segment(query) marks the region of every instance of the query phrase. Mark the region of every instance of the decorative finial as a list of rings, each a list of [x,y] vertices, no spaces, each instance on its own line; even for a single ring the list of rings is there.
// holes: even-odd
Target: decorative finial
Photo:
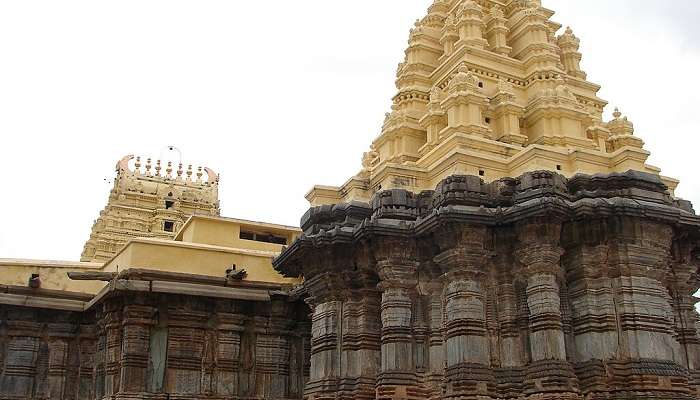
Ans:
[[[136,157],[135,166],[135,172],[139,174],[141,173],[141,169],[140,171],[141,165],[141,157],[139,156]]]
[[[147,161],[145,168],[146,170],[146,175],[151,175],[151,170],[152,166],[151,161],[152,163],[151,158],[148,158]]]
[[[573,31],[571,27],[569,26],[567,26],[565,32],[565,33],[569,35],[573,35]]]
[[[160,172],[161,170],[161,160],[157,160],[156,163],[155,172],[156,170],[156,176],[161,176]]]
[[[172,166],[172,162],[170,161],[169,160],[167,166],[166,170],[166,174],[167,178],[172,178],[172,170],[173,172]]]
[[[187,181],[191,181],[192,179],[192,173],[193,173],[192,169],[192,165],[190,164],[189,163],[188,168],[186,173],[187,177]]]
[[[201,182],[201,178],[203,174],[202,171],[202,166],[198,167],[197,174],[196,173],[197,178],[197,182]]]
[[[613,113],[613,117],[616,119],[619,119],[622,115],[618,107],[616,107]]]
[[[182,179],[183,169],[183,164],[181,163],[179,163],[177,173],[177,179],[180,180]]]

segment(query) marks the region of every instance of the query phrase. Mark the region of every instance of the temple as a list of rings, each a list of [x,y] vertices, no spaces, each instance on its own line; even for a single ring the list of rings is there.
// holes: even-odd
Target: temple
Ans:
[[[649,155],[628,118],[615,108],[612,121],[603,121],[604,101],[596,96],[600,87],[588,81],[580,66],[579,38],[550,19],[554,15],[537,0],[436,0],[410,32],[406,57],[397,71],[397,93],[380,133],[362,158],[362,170],[340,187],[316,186],[306,195],[312,206],[301,219],[301,228],[221,216],[218,194],[220,178],[212,169],[128,155],[117,162],[114,183],[105,208],[96,220],[79,261],[0,259],[0,399],[131,400],[226,399],[249,400],[471,400],[688,400],[700,398],[700,321],[695,294],[700,288],[700,220],[690,203],[674,196],[678,182],[645,163]]]
[[[396,85],[398,90],[379,134],[362,158],[362,170],[340,187],[316,186],[306,195],[312,206],[357,200],[367,202],[378,191],[398,188],[416,192],[433,189],[442,179],[454,174],[476,175],[490,181],[539,169],[556,171],[567,177],[580,173],[588,174],[622,172],[632,169],[659,175],[660,169],[646,164],[649,153],[643,148],[644,142],[634,134],[633,124],[616,109],[612,121],[603,121],[603,110],[607,103],[596,95],[601,87],[588,81],[580,66],[579,40],[569,27],[556,37],[561,25],[550,20],[554,12],[545,8],[537,0],[483,1],[437,0],[430,7],[426,16],[416,22],[410,33],[404,61],[398,67]],[[662,176],[665,183],[672,192],[679,182]]]
[[[190,215],[219,215],[218,188],[219,176],[209,168],[197,167],[195,175],[191,164],[184,170],[182,162],[178,164],[175,171],[171,160],[165,165],[161,165],[161,160],[156,160],[154,165],[149,157],[143,166],[141,158],[129,155],[120,160],[116,166],[116,175],[107,205],[95,222],[89,239],[86,243],[80,261],[106,262],[133,237],[148,237],[171,239]],[[203,169],[208,177],[203,180]]]

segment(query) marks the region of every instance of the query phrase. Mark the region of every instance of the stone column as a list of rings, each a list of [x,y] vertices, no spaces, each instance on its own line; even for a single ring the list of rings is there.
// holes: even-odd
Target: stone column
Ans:
[[[78,386],[76,389],[78,395],[77,399],[90,399],[95,398],[94,392],[95,376],[95,354],[97,349],[96,332],[96,326],[93,324],[84,324],[80,326],[77,343],[79,364],[78,375]]]
[[[69,353],[69,342],[73,339],[74,325],[65,323],[49,323],[47,327],[49,356],[48,361],[48,369],[47,378],[49,398],[54,399],[61,399],[65,397],[68,383],[67,377]]]
[[[218,314],[218,323],[217,328],[218,332],[217,343],[217,363],[216,370],[217,394],[225,396],[233,396],[237,394],[238,386],[238,378],[241,338],[241,333],[243,332],[245,324],[245,316],[234,312],[226,312],[222,310]]]
[[[290,346],[290,359],[289,398],[296,399],[301,399],[303,396],[304,387],[309,377],[310,357],[310,338],[311,326],[310,321],[306,320],[306,315],[301,316],[301,311],[298,309],[295,330]],[[302,312],[307,313],[307,309]]]
[[[350,298],[343,304],[342,327],[342,350],[340,364],[340,399],[353,399],[374,398],[375,392],[376,377],[379,371],[381,353],[380,340],[381,324],[379,316],[380,304],[379,294],[376,289],[376,280],[374,280],[375,289],[366,289],[354,290]],[[362,279],[357,279],[358,283]]]
[[[121,309],[122,305],[118,300],[106,302],[104,306],[104,316],[103,320],[104,326],[103,349],[104,384],[102,394],[104,396],[113,396],[118,393],[120,386],[120,366],[122,346],[122,342]]]
[[[680,356],[680,364],[689,370],[692,395],[696,397],[700,396],[700,337],[696,328],[699,319],[696,305],[700,300],[694,295],[700,287],[700,277],[698,273],[698,265],[692,254],[687,254],[687,257],[677,260],[673,265],[673,272],[670,279],[670,288],[673,306],[675,313],[675,334],[681,347]]]
[[[618,338],[615,311],[615,304],[612,287],[606,263],[609,249],[606,245],[589,245],[579,242],[572,246],[567,245],[567,250],[563,261],[565,266],[571,306],[574,336],[574,351],[571,358],[577,362],[588,362],[592,360],[606,360],[614,358],[618,347]]]
[[[4,364],[0,378],[0,393],[11,398],[24,398],[28,399],[33,397],[32,392],[35,384],[37,371],[37,362],[40,344],[41,324],[27,321],[7,320],[8,335],[7,346],[5,351]]]
[[[443,235],[440,239],[442,252],[435,258],[435,262],[443,268],[445,284],[444,288],[445,324],[445,342],[447,389],[448,398],[460,398],[460,396],[487,396],[493,391],[495,379],[493,371],[490,367],[490,345],[487,332],[484,287],[484,278],[486,274],[486,262],[487,252],[484,246],[487,231],[484,227],[474,226],[443,227]]]
[[[416,259],[414,244],[403,240],[383,240],[376,251],[377,268],[381,282],[378,286],[382,293],[381,302],[381,319],[382,325],[381,348],[381,371],[377,378],[376,398],[391,400],[424,398],[423,389],[418,386],[412,332],[412,322],[414,301],[416,297],[417,273],[418,263]]]
[[[287,397],[288,387],[289,365],[290,335],[291,322],[289,316],[292,311],[286,297],[272,296],[271,308],[269,317],[261,316],[255,318],[260,320],[258,324],[259,328],[256,337],[256,396],[273,399]]]
[[[608,362],[608,375],[617,387],[622,387],[639,398],[656,397],[682,398],[688,389],[688,374],[685,370],[687,363],[683,348],[679,343],[675,327],[677,323],[673,305],[674,300],[668,286],[673,288],[672,257],[671,249],[675,229],[668,225],[631,217],[620,217],[609,223],[610,271],[614,292],[619,333],[619,347],[616,360]],[[629,370],[636,370],[634,378],[629,376]],[[655,382],[652,386],[645,382]]]
[[[567,359],[560,295],[560,282],[563,282],[560,261],[563,251],[559,244],[561,229],[561,224],[549,221],[540,220],[522,224],[518,228],[519,246],[515,253],[517,260],[521,263],[523,277],[527,283],[526,292],[529,315],[531,364],[526,368],[526,383],[529,393],[544,393],[545,398],[559,398],[557,397],[548,397],[547,393],[578,392],[577,385],[573,369]]]
[[[442,282],[432,282],[426,286],[428,302],[427,307],[429,325],[428,338],[428,361],[427,380],[431,399],[441,399],[442,391],[442,383],[445,377],[445,357],[444,336],[445,334],[443,312],[443,296],[444,286]]]
[[[184,304],[176,308],[170,304],[168,316],[167,367],[165,381],[167,394],[181,396],[192,396],[202,394],[202,363],[204,354],[205,334],[206,323],[209,318],[208,312],[193,310],[190,305]]]
[[[498,346],[500,367],[511,369],[522,367],[525,361],[525,355],[523,351],[522,340],[519,325],[519,317],[517,301],[517,296],[513,282],[514,278],[512,274],[512,260],[507,255],[505,249],[501,249],[498,256],[494,261],[497,267],[496,287],[498,330]]]
[[[671,297],[667,287],[667,278],[670,271],[672,230],[669,226],[641,221],[631,218],[619,219],[615,232],[610,232],[612,239],[609,244],[610,248],[611,281],[615,291],[616,310],[620,329],[620,357],[639,360],[646,359],[669,361],[679,360],[680,347],[673,335],[674,320]]]
[[[149,306],[131,304],[125,306],[122,314],[123,338],[120,367],[120,374],[121,378],[119,391],[121,394],[138,393],[146,392],[146,380],[148,367],[150,332],[151,328],[154,324],[153,316],[155,315],[156,309]]]
[[[304,398],[310,400],[328,400],[335,399],[337,395],[341,369],[340,364],[341,342],[343,303],[345,293],[341,290],[342,286],[338,274],[334,273],[327,264],[323,264],[326,268],[321,267],[320,260],[316,260],[320,263],[313,270],[306,273],[305,285],[311,295],[306,301],[312,309],[311,322],[311,334],[310,367],[309,379],[304,389]]]

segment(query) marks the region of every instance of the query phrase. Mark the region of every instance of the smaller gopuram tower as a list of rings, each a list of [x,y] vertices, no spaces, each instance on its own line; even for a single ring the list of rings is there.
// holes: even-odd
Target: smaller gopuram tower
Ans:
[[[141,237],[171,239],[190,215],[220,215],[218,193],[219,175],[209,168],[178,165],[173,165],[172,161],[164,162],[160,160],[152,161],[149,157],[143,165],[141,157],[129,155],[122,158],[116,165],[116,177],[106,206],[92,227],[92,231],[81,255],[81,261],[99,262],[109,260],[130,238]]]

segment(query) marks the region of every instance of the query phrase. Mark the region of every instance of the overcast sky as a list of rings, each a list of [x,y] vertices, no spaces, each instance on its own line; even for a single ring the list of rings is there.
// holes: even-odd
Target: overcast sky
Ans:
[[[339,185],[359,170],[361,156],[378,132],[394,91],[396,65],[402,60],[408,34],[414,20],[423,16],[431,0],[300,0],[237,1],[233,0],[182,1],[178,0],[8,0],[0,2],[0,211],[0,257],[78,259],[93,222],[106,202],[116,160],[129,153],[157,157],[164,147],[171,144],[182,150],[184,163],[206,164],[221,174],[221,215],[295,225],[308,206],[303,196],[313,184]],[[700,204],[700,180],[693,174],[698,170],[698,111],[700,84],[695,74],[700,70],[699,28],[700,2],[687,0],[543,0],[544,5],[558,12],[553,19],[572,28],[582,40],[583,63],[591,81],[604,85],[599,95],[610,102],[606,115],[617,105],[635,123],[636,131],[653,153],[651,162],[682,182],[677,194]]]

